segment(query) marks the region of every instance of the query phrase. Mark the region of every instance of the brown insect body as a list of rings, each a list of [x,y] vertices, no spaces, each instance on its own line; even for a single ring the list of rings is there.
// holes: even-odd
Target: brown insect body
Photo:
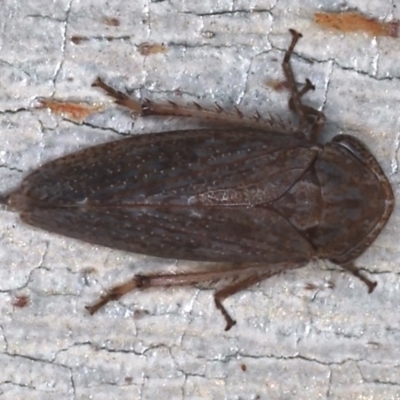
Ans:
[[[18,191],[10,196],[9,204],[20,211],[22,220],[31,225],[96,244],[133,252],[198,261],[271,263],[288,262],[306,262],[315,257],[330,259],[338,264],[350,262],[359,255],[381,230],[381,218],[387,211],[386,199],[391,186],[382,183],[377,164],[368,165],[353,151],[352,144],[367,151],[356,138],[343,135],[335,137],[332,142],[322,146],[306,142],[305,138],[286,137],[280,133],[251,131],[191,130],[137,136],[89,148],[47,163],[26,178]]]
[[[239,263],[230,269],[177,274],[139,275],[129,282],[114,289],[89,310],[94,312],[110,300],[115,299],[135,288],[189,284],[229,277],[234,282],[215,293],[215,303],[226,318],[228,329],[235,323],[222,305],[222,300],[240,290],[286,269],[298,268],[315,258],[327,259],[349,270],[362,279],[372,291],[376,284],[361,275],[352,263],[374,240],[388,220],[394,205],[392,189],[377,161],[360,141],[348,135],[341,135],[324,145],[317,144],[316,139],[324,123],[324,115],[300,102],[300,97],[313,87],[308,81],[302,90],[297,91],[289,62],[291,53],[300,35],[292,31],[293,40],[284,60],[283,67],[292,91],[291,108],[297,112],[302,124],[312,115],[317,120],[310,135],[233,128],[180,131],[141,135],[92,147],[47,163],[25,178],[20,187],[7,198],[8,205],[21,212],[21,219],[29,224],[67,236],[108,247],[156,256],[190,260]],[[96,84],[115,97],[117,102],[137,111],[141,106],[98,80]],[[175,105],[160,107],[149,103],[141,108],[144,114],[179,114]]]

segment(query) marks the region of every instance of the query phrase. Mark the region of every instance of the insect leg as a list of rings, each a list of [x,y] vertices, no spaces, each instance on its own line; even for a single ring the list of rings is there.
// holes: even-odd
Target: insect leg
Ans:
[[[298,93],[300,98],[308,92],[312,90],[315,90],[315,86],[307,77],[306,82],[303,87]],[[292,97],[289,101],[290,108],[293,110],[294,110],[292,99]]]
[[[194,101],[191,107],[178,105],[177,103],[170,101],[160,104],[155,103],[147,99],[142,103],[134,99],[106,84],[101,78],[97,78],[91,86],[99,87],[105,91],[110,97],[114,98],[116,104],[123,106],[132,111],[134,115],[147,116],[159,116],[186,117],[195,118],[203,122],[209,122],[213,124],[230,125],[236,128],[239,126],[265,130],[272,129],[277,132],[281,131],[285,133],[286,129],[278,121],[274,121],[269,118],[264,120],[258,112],[252,117],[245,117],[241,111],[236,107],[233,112],[226,111],[216,103],[214,109],[206,109]]]
[[[301,97],[310,90],[314,90],[314,85],[307,79],[304,87],[299,91],[297,87],[290,61],[294,48],[299,40],[302,36],[300,33],[290,28],[290,32],[292,36],[292,40],[287,51],[286,52],[282,63],[282,67],[290,89],[292,98],[289,101],[289,108],[295,111],[300,121],[300,130],[303,131],[309,121],[310,116],[313,118],[312,126],[308,137],[313,141],[317,140],[326,121],[326,118],[323,113],[312,107],[304,105],[301,100]]]
[[[190,273],[140,275],[136,275],[129,281],[121,285],[114,287],[98,300],[94,305],[85,307],[91,315],[96,312],[110,301],[117,300],[131,291],[137,289],[144,289],[154,287],[184,286],[195,285],[204,282],[210,282],[214,284],[223,279],[229,279],[232,283],[224,288],[216,291],[214,298],[216,306],[222,313],[226,321],[226,326],[225,330],[229,330],[236,323],[230,316],[222,304],[222,301],[228,297],[242,290],[283,271],[302,267],[306,263],[279,263],[266,267],[261,264],[243,265],[236,265],[235,268],[228,269],[224,268],[218,270]]]
[[[218,281],[225,278],[235,278],[244,273],[249,273],[249,270],[254,270],[254,267],[241,269],[239,266],[234,269],[225,269],[192,273],[162,274],[136,275],[129,281],[115,287],[110,290],[103,296],[92,306],[85,306],[91,315],[96,312],[110,301],[117,300],[121,298],[124,295],[135,289],[144,289],[152,287],[187,286],[209,281],[212,282]]]
[[[377,282],[371,281],[360,272],[359,268],[357,268],[353,263],[349,263],[347,264],[339,265],[344,269],[349,271],[355,276],[361,280],[361,281],[367,285],[368,289],[368,293],[370,293],[374,290],[377,285]]]
[[[289,30],[292,36],[292,40],[286,52],[282,63],[282,67],[292,96],[289,102],[290,107],[290,103],[297,114],[299,119],[302,126],[306,124],[306,119],[303,111],[302,104],[299,93],[294,76],[293,70],[291,66],[290,60],[292,56],[294,48],[299,40],[302,36],[302,34],[292,29]]]
[[[214,299],[216,307],[222,314],[226,320],[226,324],[225,331],[230,330],[236,323],[225,308],[222,303],[225,299],[271,276],[276,273],[265,275],[253,274],[242,279],[222,289],[217,291],[214,295]]]
[[[222,279],[222,275],[232,274],[231,270],[226,271],[216,271],[192,273],[166,274],[140,275],[141,274],[136,275],[129,281],[115,287],[110,290],[103,296],[92,306],[85,306],[91,315],[96,312],[110,301],[117,300],[121,298],[124,295],[135,289],[144,289],[152,287],[164,287],[184,285],[193,285],[203,281],[208,281],[218,279]]]
[[[225,299],[245,289],[282,272],[286,270],[299,268],[305,265],[307,263],[282,263],[271,265],[265,267],[259,266],[257,271],[253,269],[242,275],[240,279],[235,281],[231,284],[217,291],[214,295],[215,306],[221,311],[226,321],[225,331],[229,330],[237,323],[231,317],[225,308],[222,303]]]
[[[93,87],[99,87],[105,91],[110,97],[114,98],[115,103],[128,108],[136,115],[142,115],[142,105],[137,101],[131,98],[123,92],[119,91],[108,85],[99,78],[97,78],[92,84]]]

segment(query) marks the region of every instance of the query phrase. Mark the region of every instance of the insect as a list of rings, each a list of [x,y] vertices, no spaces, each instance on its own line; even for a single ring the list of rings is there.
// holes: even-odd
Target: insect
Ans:
[[[20,213],[22,221],[46,230],[95,244],[122,250],[162,257],[215,262],[215,268],[201,271],[135,275],[130,281],[115,287],[87,309],[93,313],[110,301],[118,299],[131,290],[178,285],[194,285],[200,282],[227,283],[225,287],[217,287],[214,296],[215,304],[226,320],[226,331],[236,323],[222,304],[225,298],[285,270],[303,267],[311,260],[326,259],[352,273],[363,281],[371,293],[377,284],[360,273],[353,262],[376,238],[392,213],[394,202],[391,186],[378,163],[368,149],[357,139],[348,135],[338,135],[330,142],[323,145],[317,142],[325,122],[324,114],[302,102],[302,96],[314,87],[309,80],[298,90],[290,60],[301,33],[291,30],[292,39],[282,63],[284,74],[291,92],[289,106],[299,117],[298,129],[259,129],[259,114],[243,128],[232,123],[243,120],[240,112],[226,116],[220,110],[206,111],[196,104],[192,109],[179,107],[173,103],[159,105],[149,102],[139,103],[97,79],[94,85],[102,88],[120,104],[141,115],[174,115],[204,117],[213,122],[229,121],[218,129],[197,129],[140,135],[88,148],[44,164],[24,179],[18,189],[4,197],[1,202]]]

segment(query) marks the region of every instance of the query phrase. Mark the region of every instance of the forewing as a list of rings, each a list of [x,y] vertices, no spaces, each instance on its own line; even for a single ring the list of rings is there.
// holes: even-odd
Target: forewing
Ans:
[[[218,191],[231,189],[235,195],[247,188],[249,193],[254,192],[254,187],[262,183],[263,191],[263,201],[272,201],[281,195],[300,176],[315,157],[315,151],[308,145],[304,146],[304,140],[280,133],[251,131],[227,131],[193,130],[141,135],[92,147],[47,163],[35,171],[23,181],[21,192],[34,201],[42,202],[48,205],[78,205],[88,201],[93,204],[104,205],[173,204],[188,205],[188,201],[194,201],[193,196],[199,196],[205,193],[214,193],[214,197],[218,203]],[[243,204],[251,200],[237,202]]]
[[[280,215],[266,208],[235,209],[229,208],[205,208],[159,207],[136,207],[134,208],[118,208],[109,210],[104,208],[90,209],[81,208],[47,209],[36,208],[22,215],[23,221],[47,230],[93,243],[127,251],[162,257],[192,260],[223,262],[257,262],[274,263],[286,261],[307,261],[314,254],[310,244]]]
[[[310,244],[289,222],[269,207],[269,203],[283,195],[304,173],[314,160],[318,151],[315,146],[305,145],[301,139],[279,133],[251,131],[222,131],[196,130],[144,135],[92,147],[46,164],[27,177],[16,195],[23,220],[33,225],[68,236],[110,247],[157,256],[209,261],[251,261],[260,262],[303,261],[313,254]]]

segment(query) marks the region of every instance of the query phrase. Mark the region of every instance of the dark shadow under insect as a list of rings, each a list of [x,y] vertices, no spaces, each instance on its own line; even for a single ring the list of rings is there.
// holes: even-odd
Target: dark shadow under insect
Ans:
[[[140,135],[88,148],[47,163],[25,178],[19,189],[2,198],[2,202],[21,213],[23,222],[63,235],[112,248],[162,257],[215,262],[215,267],[206,271],[163,274],[136,275],[128,282],[112,289],[87,310],[92,314],[110,301],[115,300],[134,289],[230,281],[227,286],[217,289],[214,296],[216,306],[225,317],[227,331],[236,323],[222,304],[227,297],[285,270],[299,268],[316,259],[327,259],[352,273],[363,281],[371,293],[376,284],[360,273],[353,262],[375,239],[389,219],[394,206],[394,198],[390,184],[374,157],[360,141],[350,135],[340,135],[324,145],[317,142],[325,122],[325,116],[317,110],[302,103],[302,96],[314,87],[308,79],[303,88],[298,90],[290,62],[294,47],[301,35],[291,29],[292,41],[281,64],[291,93],[289,107],[300,118],[297,130],[263,125],[259,114],[246,121],[238,109],[235,114],[225,114],[219,106],[215,111],[205,110],[196,103],[192,109],[179,107],[174,103],[158,105],[148,101],[139,103],[97,79],[94,85],[102,88],[119,104],[140,115],[158,115],[200,117],[218,125],[218,129],[201,129]]]

